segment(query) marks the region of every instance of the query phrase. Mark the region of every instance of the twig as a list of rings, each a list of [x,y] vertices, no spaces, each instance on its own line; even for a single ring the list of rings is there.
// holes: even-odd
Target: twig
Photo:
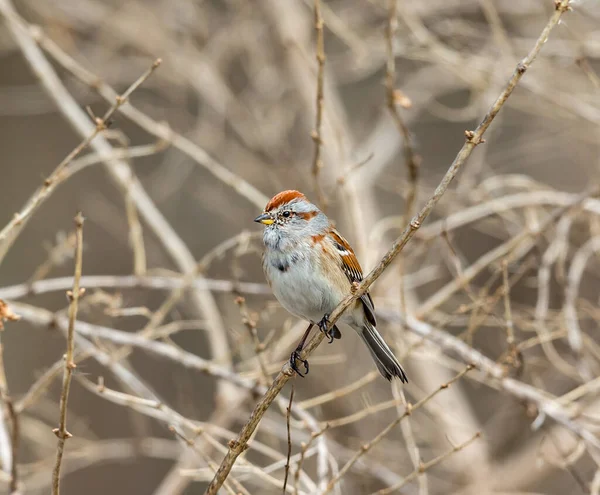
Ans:
[[[503,196],[469,207],[440,220],[431,223],[420,230],[417,237],[422,240],[432,240],[441,235],[443,231],[449,232],[492,215],[498,215],[512,209],[540,206],[565,206],[573,204],[579,195],[550,190],[534,191]],[[600,216],[600,201],[596,198],[591,197],[585,199],[581,205],[581,209]]]
[[[236,291],[246,294],[254,294],[261,295],[272,294],[268,284],[248,282],[233,282],[229,280],[217,279],[193,278],[189,284],[185,277],[169,275],[149,275],[140,277],[133,275],[107,275],[91,276],[82,276],[82,284],[89,288],[113,288],[117,289],[134,288],[142,288],[158,290],[171,290],[180,289],[185,287],[229,293]],[[26,284],[19,284],[0,288],[0,296],[7,299],[17,299],[31,295],[42,294],[50,292],[66,290],[72,285],[72,276],[36,281],[30,286]]]
[[[386,29],[386,48],[387,52],[386,75],[385,79],[386,85],[387,107],[399,132],[402,137],[405,162],[408,174],[409,189],[405,203],[405,210],[403,214],[403,225],[410,218],[416,200],[418,187],[418,174],[419,158],[415,152],[413,146],[412,137],[408,128],[398,108],[398,104],[407,108],[411,105],[409,99],[396,89],[396,75],[394,41],[398,29],[397,8],[397,4],[398,0],[389,0],[388,11],[388,21]]]
[[[596,73],[594,69],[590,63],[587,57],[583,56],[577,58],[576,62],[592,83],[596,89],[600,89],[600,76]]]
[[[346,297],[330,315],[330,329],[348,307],[361,296],[365,294],[374,281],[378,278],[413,236],[446,191],[451,182],[477,145],[482,143],[484,134],[528,68],[535,59],[548,38],[550,33],[569,6],[570,0],[562,0],[556,4],[556,9],[530,52],[517,66],[507,84],[475,131],[466,131],[466,141],[432,196],[404,230],[381,261],[367,276],[354,292]],[[207,495],[216,495],[238,457],[247,447],[247,441],[257,427],[262,417],[285,384],[293,376],[293,372],[287,364],[263,396],[256,405],[250,417],[238,435],[237,439],[232,441],[228,452],[205,493]],[[300,358],[306,359],[322,341],[326,335],[320,331],[310,340]]]
[[[254,350],[259,367],[261,376],[260,379],[262,385],[267,386],[270,379],[264,354],[265,347],[263,343],[260,342],[256,326],[257,326],[256,322],[250,315],[247,306],[245,298],[239,294],[235,297],[235,302],[239,307],[242,322],[248,331],[253,342]]]
[[[305,461],[307,452],[310,448],[315,439],[319,437],[325,433],[329,429],[328,424],[324,428],[317,432],[312,432],[309,441],[301,444],[301,450],[300,455],[295,472],[294,479],[294,494],[298,495],[298,489],[300,477],[304,461]]]
[[[19,417],[12,398],[9,391],[4,362],[4,345],[2,340],[3,334],[3,329],[0,329],[0,399],[5,407],[5,412],[0,407],[0,419],[3,439],[6,438],[7,442],[2,441],[0,448],[0,461],[2,464],[2,470],[6,472],[10,475],[9,489],[11,494],[17,492],[19,482],[18,467],[18,460],[20,433],[20,424]],[[5,425],[10,425],[10,439],[7,431]],[[0,327],[2,320],[2,315],[0,315]],[[4,304],[0,299],[0,305]]]
[[[582,333],[578,320],[576,308],[576,303],[579,291],[579,286],[589,257],[594,253],[600,251],[600,236],[590,238],[578,251],[574,256],[569,270],[565,292],[564,309],[564,318],[567,329],[568,343],[578,359],[580,367],[580,371],[586,381],[591,379],[592,377],[583,360],[583,342]]]
[[[299,402],[298,405],[305,410],[329,402],[336,400],[357,390],[367,384],[370,383],[380,376],[378,370],[373,370],[354,382],[344,387],[339,388],[333,391]]]
[[[400,423],[400,429],[403,437],[412,463],[415,470],[417,470],[422,463],[421,453],[415,437],[413,427],[411,423],[411,418],[406,418],[406,420]],[[400,398],[402,402],[402,406],[398,405],[396,409],[398,415],[402,415],[402,408],[407,408],[409,403],[406,398],[403,388],[396,382],[393,385],[392,390],[395,398]],[[429,485],[427,476],[425,472],[423,472],[417,477],[418,485],[419,495],[428,495],[429,491]]]
[[[323,162],[321,156],[321,147],[323,146],[322,131],[322,126],[324,103],[324,68],[326,58],[324,48],[324,22],[321,11],[321,0],[314,0],[314,20],[316,35],[317,82],[316,99],[316,106],[315,129],[311,134],[315,146],[314,151],[312,169],[312,173],[316,192],[320,208],[325,211],[327,207],[327,202],[320,179],[320,173],[323,166]]]
[[[64,368],[64,359],[61,358],[45,371],[30,387],[26,394],[17,401],[15,405],[15,409],[17,413],[21,413],[32,406],[49,387],[53,381],[60,373]],[[75,360],[76,364],[79,361],[89,357],[89,353],[76,355]]]
[[[286,411],[286,417],[287,439],[287,457],[286,461],[283,488],[283,492],[285,495],[288,481],[290,466],[291,453],[292,449],[291,432],[290,422],[291,420],[291,413],[295,388],[293,382],[290,394],[289,404]]]
[[[145,247],[142,226],[139,217],[137,208],[132,198],[128,188],[125,194],[125,198],[126,212],[129,229],[129,242],[133,252],[134,264],[134,274],[138,276],[145,275],[147,268],[146,251]],[[132,182],[134,179],[132,175]]]
[[[80,282],[82,271],[83,233],[83,228],[84,218],[80,211],[75,218],[76,235],[75,258],[75,270],[72,290],[66,293],[70,301],[69,308],[69,320],[64,368],[62,391],[60,398],[60,414],[59,427],[53,430],[58,439],[55,467],[54,467],[52,479],[52,495],[59,495],[60,491],[60,471],[66,440],[72,436],[67,430],[67,407],[72,377],[73,372],[76,366],[74,362],[74,347],[75,325],[77,314],[79,300],[83,295],[86,289],[80,288]]]
[[[503,293],[505,312],[506,341],[507,343],[507,356],[509,363],[514,366],[518,363],[517,349],[515,344],[514,325],[510,301],[510,287],[508,273],[508,260],[504,259],[502,263],[503,287]]]

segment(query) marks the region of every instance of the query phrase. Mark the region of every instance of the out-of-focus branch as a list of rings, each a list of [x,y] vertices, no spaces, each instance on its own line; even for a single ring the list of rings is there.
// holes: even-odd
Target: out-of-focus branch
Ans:
[[[386,29],[386,48],[387,52],[386,75],[385,80],[387,107],[394,122],[403,139],[403,146],[405,162],[408,173],[409,190],[406,197],[404,215],[404,223],[410,218],[417,196],[419,159],[414,150],[412,137],[410,131],[403,118],[397,106],[399,105],[407,109],[411,104],[409,98],[396,88],[396,71],[395,62],[394,41],[398,26],[398,18],[397,8],[398,0],[389,0],[388,13],[388,21]]]
[[[323,161],[321,157],[321,147],[323,146],[322,131],[322,126],[324,103],[324,84],[325,62],[324,37],[324,22],[321,11],[321,0],[314,0],[314,19],[316,35],[317,84],[316,91],[316,107],[315,128],[311,135],[315,146],[314,151],[312,169],[312,173],[319,206],[324,212],[327,206],[327,199],[324,193],[322,185],[320,181],[320,173],[323,166]]]
[[[184,277],[152,275],[141,276],[129,275],[102,275],[96,276],[88,275],[82,277],[82,284],[89,288],[112,288],[116,289],[137,288],[142,288],[160,290],[173,290],[185,287],[221,292],[232,293],[236,291],[245,294],[254,294],[265,295],[272,293],[267,284],[248,282],[237,282],[219,279],[208,279],[198,276],[189,282]],[[16,299],[32,295],[64,290],[68,289],[72,284],[72,277],[60,277],[51,279],[40,280],[31,284],[20,284],[0,288],[0,297],[8,299]]]

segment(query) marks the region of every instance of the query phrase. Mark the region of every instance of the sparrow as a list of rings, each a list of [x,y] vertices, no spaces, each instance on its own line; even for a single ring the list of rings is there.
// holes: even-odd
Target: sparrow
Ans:
[[[264,210],[254,221],[265,225],[263,236],[264,248],[262,263],[266,279],[279,303],[290,313],[310,323],[303,337],[290,358],[291,367],[302,376],[295,362],[300,361],[308,374],[308,362],[298,357],[314,324],[327,334],[330,343],[342,336],[336,324],[328,330],[330,314],[351,291],[353,285],[363,280],[362,269],[348,241],[335,229],[327,216],[297,190],[287,190],[277,194],[269,201]],[[376,328],[376,321],[373,299],[367,292],[345,311],[340,320],[355,330],[365,343],[381,375],[388,380],[397,377],[403,382],[408,382],[406,374],[397,359]]]

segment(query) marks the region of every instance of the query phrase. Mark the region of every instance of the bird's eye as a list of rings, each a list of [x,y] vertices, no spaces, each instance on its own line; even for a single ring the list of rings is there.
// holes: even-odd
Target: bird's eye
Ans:
[[[283,213],[282,211],[282,216],[287,218],[290,217],[291,213],[290,211],[284,211]]]

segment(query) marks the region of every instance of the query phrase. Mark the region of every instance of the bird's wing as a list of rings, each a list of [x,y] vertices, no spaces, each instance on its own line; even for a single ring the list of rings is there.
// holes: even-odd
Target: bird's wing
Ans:
[[[353,250],[346,239],[336,230],[332,229],[330,233],[332,238],[334,247],[340,256],[342,269],[351,283],[363,281],[363,275],[362,270]],[[374,303],[368,291],[360,298],[364,308],[367,320],[374,326],[376,326],[376,322],[374,310]]]

